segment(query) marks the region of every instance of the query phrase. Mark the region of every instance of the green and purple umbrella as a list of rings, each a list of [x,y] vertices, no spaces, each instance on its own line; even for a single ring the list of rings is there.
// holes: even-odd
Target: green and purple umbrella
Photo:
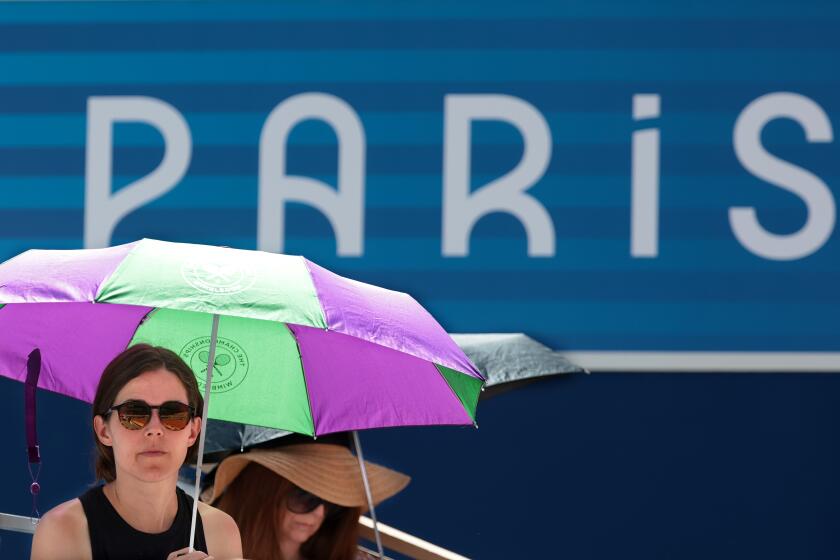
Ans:
[[[441,326],[410,296],[337,276],[302,257],[145,239],[134,243],[103,249],[54,251],[30,250],[0,265],[0,329],[0,375],[25,381],[27,355],[36,347],[41,349],[42,365],[39,387],[91,402],[102,370],[115,355],[132,344],[143,342],[174,349],[194,370],[203,391],[209,357],[213,315],[219,315],[218,338],[212,378],[210,418],[282,429],[315,436],[332,432],[405,425],[473,425],[476,405],[483,380],[480,373]]]
[[[142,239],[137,242],[104,249],[52,251],[30,250],[0,265],[0,375],[27,382],[28,355],[38,348],[41,355],[38,387],[91,402],[104,366],[121,351],[135,343],[148,343],[173,349],[191,366],[206,397],[203,417],[281,429],[313,436],[353,430],[363,476],[364,466],[356,430],[409,425],[470,425],[475,423],[475,410],[484,379],[465,354],[426,310],[408,295],[343,278],[298,256]],[[199,461],[204,447],[205,430],[201,431]]]

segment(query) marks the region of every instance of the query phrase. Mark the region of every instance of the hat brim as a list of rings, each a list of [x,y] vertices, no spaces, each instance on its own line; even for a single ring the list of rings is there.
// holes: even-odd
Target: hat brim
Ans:
[[[306,443],[271,449],[258,449],[226,458],[219,465],[216,472],[214,485],[202,493],[202,499],[212,504],[219,498],[227,487],[243,470],[251,462],[256,463],[285,478],[297,486],[328,501],[342,506],[367,508],[367,502],[359,461],[346,447],[340,445],[316,443]],[[366,461],[365,465],[374,505],[400,492],[410,481],[410,477],[388,468]]]

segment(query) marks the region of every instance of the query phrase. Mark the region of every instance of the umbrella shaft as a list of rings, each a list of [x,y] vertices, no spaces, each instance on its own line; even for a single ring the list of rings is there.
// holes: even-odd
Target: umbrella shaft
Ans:
[[[377,551],[380,559],[385,558],[380,534],[378,528],[378,524],[366,469],[358,431],[354,430],[352,433],[355,450],[360,467],[367,500],[374,531],[375,539],[377,547]]]
[[[196,467],[196,477],[191,524],[189,549],[192,551],[194,545],[198,503],[200,492],[200,485],[201,469],[202,465],[209,404],[213,370],[214,370],[216,348],[219,322],[219,315],[214,313],[212,324],[207,370],[205,380],[205,385],[203,409],[202,414],[202,425],[199,436],[199,444]]]

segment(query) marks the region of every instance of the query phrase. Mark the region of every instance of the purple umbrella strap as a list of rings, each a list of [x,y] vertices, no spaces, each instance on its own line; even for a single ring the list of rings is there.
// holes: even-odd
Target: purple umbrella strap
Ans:
[[[38,442],[36,424],[36,391],[41,369],[41,354],[40,349],[36,348],[29,354],[27,362],[27,375],[25,383],[25,425],[29,464],[41,462]]]
[[[37,501],[40,490],[38,479],[41,467],[41,460],[36,427],[36,392],[41,369],[41,354],[40,349],[36,348],[29,355],[27,361],[27,375],[25,383],[25,422],[28,456],[28,467],[31,479],[30,492],[32,496],[32,518],[40,517]],[[33,474],[32,464],[37,464],[37,469]]]

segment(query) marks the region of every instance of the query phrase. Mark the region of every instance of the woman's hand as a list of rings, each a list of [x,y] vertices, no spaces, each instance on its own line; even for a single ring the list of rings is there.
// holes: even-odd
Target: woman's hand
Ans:
[[[193,551],[191,552],[189,546],[173,552],[167,556],[167,560],[212,560],[214,558],[201,551]]]

